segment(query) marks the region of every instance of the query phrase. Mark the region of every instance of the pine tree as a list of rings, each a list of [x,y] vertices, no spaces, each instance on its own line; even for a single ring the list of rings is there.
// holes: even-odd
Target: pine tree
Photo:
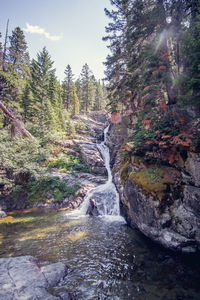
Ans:
[[[33,101],[33,97],[30,85],[30,82],[27,82],[26,86],[23,93],[21,102],[22,112],[21,114],[23,118],[24,123],[25,123],[32,120],[33,110],[32,112]]]
[[[96,82],[95,87],[95,100],[93,108],[95,110],[100,110],[104,108],[105,108],[105,101],[102,87],[101,86],[100,82]]]
[[[29,72],[29,55],[27,51],[27,43],[26,43],[24,34],[20,27],[16,27],[14,31],[12,31],[12,35],[9,37],[10,41],[9,54],[9,60],[10,68],[18,74],[22,78],[26,77]]]
[[[80,114],[79,113],[79,101],[76,91],[76,87],[74,83],[72,86],[72,114],[71,112],[72,116]]]
[[[32,59],[31,70],[31,87],[34,99],[34,109],[35,111],[34,116],[37,121],[39,116],[39,122],[42,127],[44,125],[45,113],[45,109],[48,108],[48,112],[50,112],[49,105],[49,84],[51,76],[55,73],[55,69],[51,68],[53,67],[53,62],[48,52],[45,47],[44,47],[42,51],[37,54],[37,60]],[[46,105],[47,101],[48,103],[47,107]]]
[[[82,67],[80,78],[81,86],[81,100],[80,98],[81,109],[85,110],[87,113],[91,107],[93,103],[93,99],[94,99],[93,95],[94,86],[93,81],[94,77],[92,77],[92,73],[87,63]]]
[[[73,82],[73,78],[74,76],[72,72],[71,66],[68,64],[64,72],[66,76],[64,81],[63,84],[63,100],[64,106],[69,112],[70,108],[70,104],[71,105],[73,89],[72,88]]]

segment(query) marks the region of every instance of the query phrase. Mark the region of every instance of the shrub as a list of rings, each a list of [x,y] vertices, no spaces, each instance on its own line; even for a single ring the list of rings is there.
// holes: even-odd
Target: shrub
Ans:
[[[51,168],[56,168],[60,170],[69,171],[78,171],[87,172],[91,172],[91,168],[84,162],[79,158],[71,155],[68,156],[63,154],[59,154],[57,158],[49,162],[48,167]]]
[[[44,176],[35,181],[30,181],[26,186],[26,187],[28,191],[28,202],[31,203],[43,202],[47,200],[47,193],[49,192],[52,196],[52,201],[55,202],[60,202],[65,198],[70,196],[71,195],[76,195],[77,189],[78,191],[79,186],[78,184],[72,185],[74,186],[69,186],[63,181],[58,177],[50,177]]]

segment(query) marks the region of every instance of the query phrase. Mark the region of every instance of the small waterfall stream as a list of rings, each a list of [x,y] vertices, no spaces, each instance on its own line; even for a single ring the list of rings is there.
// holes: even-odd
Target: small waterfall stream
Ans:
[[[97,141],[97,147],[103,158],[108,175],[107,182],[89,191],[84,200],[81,206],[75,211],[69,214],[70,216],[77,217],[81,216],[86,215],[91,201],[92,200],[95,206],[96,215],[102,216],[108,219],[123,222],[125,222],[124,218],[120,216],[120,212],[119,195],[114,184],[112,180],[112,174],[110,164],[110,153],[109,149],[106,144],[109,129],[110,125],[108,125],[104,131],[104,140],[99,143]]]
[[[104,130],[104,141],[96,144],[104,159],[108,174],[107,182],[91,190],[86,196],[84,201],[79,209],[72,213],[67,213],[63,211],[51,211],[47,212],[33,211],[26,211],[13,215],[13,222],[0,225],[0,257],[31,255],[35,257],[41,266],[59,262],[65,263],[68,267],[68,274],[60,284],[50,292],[59,299],[85,300],[104,299],[122,300],[143,299],[168,299],[172,300],[183,299],[200,299],[200,261],[199,256],[194,258],[184,257],[170,252],[152,243],[137,231],[125,225],[124,219],[120,216],[119,203],[119,196],[112,181],[112,175],[110,167],[110,160],[109,149],[106,145],[106,141],[109,127]],[[94,199],[96,208],[99,216],[95,218],[86,216],[91,199]]]

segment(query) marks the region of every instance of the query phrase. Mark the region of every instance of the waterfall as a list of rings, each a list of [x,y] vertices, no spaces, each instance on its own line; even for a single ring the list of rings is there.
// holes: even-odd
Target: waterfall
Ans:
[[[106,144],[109,129],[110,125],[105,128],[104,133],[104,140],[101,142],[96,144],[97,148],[101,154],[107,171],[108,177],[106,183],[98,186],[99,187],[94,188],[87,193],[83,202],[79,208],[76,212],[72,212],[71,215],[86,215],[89,206],[92,199],[95,207],[96,214],[107,218],[120,220],[120,221],[124,220],[120,215],[119,195],[114,184],[112,180],[112,174],[110,164],[110,153],[109,149]]]

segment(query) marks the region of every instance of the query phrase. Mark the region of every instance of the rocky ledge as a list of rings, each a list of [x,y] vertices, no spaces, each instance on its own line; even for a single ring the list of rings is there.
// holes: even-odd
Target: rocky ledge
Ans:
[[[137,228],[147,237],[167,248],[185,253],[193,253],[200,250],[200,157],[200,153],[189,151],[188,150],[180,166],[163,164],[148,164],[141,158],[132,154],[125,158],[120,153],[119,149],[124,141],[129,137],[129,129],[123,121],[122,124],[112,125],[110,133],[109,143],[113,150],[113,158],[112,156],[113,167],[112,171],[114,180],[118,190],[124,214],[127,220],[132,227]]]
[[[58,285],[60,281],[62,281],[67,274],[68,269],[67,266],[60,262],[40,268],[37,265],[34,258],[31,256],[21,256],[23,257],[5,258],[0,258],[0,299],[3,300],[43,300],[70,299],[67,292],[62,297],[61,295],[55,296],[51,295],[48,291],[49,288],[52,288]]]

